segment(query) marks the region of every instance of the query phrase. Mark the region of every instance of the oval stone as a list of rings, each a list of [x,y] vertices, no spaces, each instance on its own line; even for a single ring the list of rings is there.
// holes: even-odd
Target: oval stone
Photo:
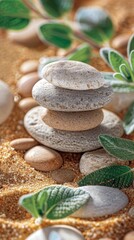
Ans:
[[[86,218],[93,218],[105,216],[113,214],[119,211],[125,207],[128,203],[128,198],[126,194],[119,190],[120,189],[110,187],[102,186],[85,186],[83,187],[79,187],[83,190],[87,191],[90,195],[91,196],[85,205],[78,210],[72,215],[73,217]]]
[[[75,91],[66,89],[62,89],[58,87],[53,86],[51,83],[49,83],[44,79],[36,83],[33,88],[32,93],[34,99],[41,105],[46,108],[50,110],[61,111],[71,112],[84,111],[88,111],[100,108],[110,102],[112,94],[113,94],[112,87],[106,85],[100,88],[95,90],[79,91]]]
[[[65,183],[72,182],[74,180],[75,176],[74,171],[70,169],[62,168],[57,170],[56,170],[52,172],[52,177],[56,182],[60,184]]]
[[[18,138],[20,139],[15,139],[10,142],[11,147],[17,150],[27,150],[37,145],[38,144],[36,140],[32,138]]]
[[[31,97],[32,95],[32,89],[34,85],[39,79],[38,73],[34,72],[36,73],[30,73],[26,75],[25,75],[19,79],[18,84],[17,82],[18,92],[24,97]]]
[[[56,129],[68,131],[82,131],[92,129],[96,127],[102,122],[103,118],[103,111],[100,109],[95,110],[91,111],[81,112],[65,112],[53,111],[46,109],[44,109],[44,112],[42,116],[43,121],[49,126]]]
[[[28,60],[24,62],[23,62],[20,67],[20,71],[24,74],[31,73],[32,72],[36,72],[38,69],[38,61],[36,60]]]
[[[97,89],[103,86],[104,84],[104,80],[100,72],[98,71],[93,67],[85,63],[77,61],[62,60],[60,61],[54,62],[49,64],[45,66],[43,70],[42,69],[43,76],[47,81],[54,85],[58,87],[74,90],[82,90]]]
[[[18,105],[20,109],[24,111],[25,112],[29,111],[31,108],[38,106],[38,103],[31,97],[27,98],[25,98],[20,101]]]
[[[48,172],[49,171],[55,170],[61,167],[63,163],[63,161],[61,155],[57,152],[52,149],[49,148],[44,146],[35,146],[26,152],[24,156],[25,161],[31,165],[31,166],[37,170]]]
[[[38,240],[36,239],[42,240],[46,240],[50,239],[50,237],[54,240],[58,239],[61,240],[61,239],[68,240],[85,240],[85,239],[81,233],[80,231],[79,231],[75,228],[70,226],[62,225],[54,225],[44,228],[40,229],[30,235],[26,240]]]
[[[132,232],[127,233],[124,238],[124,240],[134,240],[134,231],[130,231]]]
[[[87,152],[83,154],[80,160],[79,167],[82,174],[86,175],[97,170],[105,167],[110,166],[115,164],[116,165],[129,165],[129,161],[121,161],[121,160],[114,157],[110,155],[103,149],[99,149],[91,152]]]
[[[39,27],[43,22],[44,24],[44,20],[40,19],[36,19],[31,21],[30,22],[27,27],[19,31],[8,31],[7,35],[9,40],[14,43],[17,44],[23,45],[27,47],[33,48],[38,46],[42,44],[42,43],[38,36],[38,31]]]
[[[67,152],[84,152],[94,150],[100,148],[101,146],[98,140],[98,136],[101,134],[107,134],[112,135],[117,137],[121,137],[123,133],[123,129],[122,124],[118,116],[111,112],[104,110],[104,118],[101,124],[97,127],[93,129],[85,131],[80,131],[76,132],[68,131],[57,130],[53,128],[50,127],[43,122],[41,118],[41,114],[43,114],[44,108],[42,107],[36,107],[32,109],[25,115],[24,122],[24,124],[26,129],[29,133],[34,138],[39,142],[47,146],[60,151]]]
[[[11,113],[13,109],[14,105],[14,97],[12,93],[11,94],[9,86],[6,83],[1,80],[0,81],[0,124],[1,124],[5,121],[6,121],[9,116]]]

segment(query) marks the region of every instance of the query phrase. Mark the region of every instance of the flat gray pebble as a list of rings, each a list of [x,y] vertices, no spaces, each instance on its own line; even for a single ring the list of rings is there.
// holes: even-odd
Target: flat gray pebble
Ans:
[[[34,85],[32,92],[33,98],[42,106],[50,110],[61,111],[73,112],[78,111],[87,111],[97,109],[102,107],[111,101],[111,97],[113,93],[112,89],[110,86],[106,85],[98,89],[92,90],[79,91],[64,89],[57,87],[53,86],[50,82],[49,84],[45,79],[42,79]]]
[[[100,217],[113,214],[119,211],[125,207],[128,203],[128,199],[127,195],[118,189],[104,186],[83,186],[85,187],[80,187],[81,189],[86,191],[90,193],[91,198],[89,198],[88,202],[82,207],[78,210],[72,215],[73,217],[88,218],[93,218]]]
[[[43,114],[44,108],[42,107],[36,107],[32,109],[25,115],[24,122],[24,124],[26,129],[31,136],[44,145],[57,150],[65,152],[84,152],[94,150],[100,148],[101,145],[98,141],[98,136],[101,134],[109,134],[117,137],[121,137],[123,134],[123,129],[122,124],[119,118],[114,113],[104,110],[104,118],[101,124],[97,127],[93,129],[85,131],[75,132],[71,132],[59,130],[54,129],[45,124],[41,118],[41,114]]]

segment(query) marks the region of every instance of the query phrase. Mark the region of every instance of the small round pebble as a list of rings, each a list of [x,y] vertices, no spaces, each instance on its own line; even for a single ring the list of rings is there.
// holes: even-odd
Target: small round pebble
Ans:
[[[17,150],[27,150],[37,145],[38,145],[38,143],[35,139],[31,138],[18,138],[20,139],[15,139],[10,142],[11,147]]]
[[[20,69],[21,73],[25,74],[33,72],[37,72],[38,68],[38,61],[36,60],[28,60],[24,62],[23,62],[20,67]]]
[[[45,79],[42,79],[35,84],[32,91],[33,98],[42,106],[50,110],[58,111],[71,112],[84,111],[88,111],[101,108],[105,105],[109,103],[111,101],[111,97],[113,93],[112,87],[107,85],[104,86],[98,89],[93,90],[79,91],[74,91],[66,89],[62,89],[58,87],[53,86],[50,82],[49,84]]]
[[[27,112],[31,109],[39,105],[38,104],[32,97],[28,97],[30,98],[25,98],[20,101],[18,105],[21,110],[25,112]]]
[[[89,198],[88,202],[78,210],[72,215],[73,217],[84,218],[93,218],[105,216],[113,214],[119,211],[125,207],[128,203],[128,198],[126,194],[119,190],[120,189],[110,187],[102,186],[83,186],[85,187],[80,187],[81,189],[86,191],[90,194],[91,198]]]
[[[18,92],[24,97],[31,97],[32,95],[32,89],[35,84],[39,79],[38,73],[34,72],[35,73],[30,73],[25,75],[19,79],[18,84],[17,82]]]
[[[105,237],[107,238],[101,238],[98,240],[111,240],[113,239],[109,238]]]
[[[113,39],[112,43],[112,47],[114,48],[118,48],[116,49],[120,48],[127,47],[128,39],[129,41],[130,35],[128,34],[121,34],[117,36]]]
[[[104,84],[104,80],[100,72],[98,71],[93,67],[85,63],[77,61],[62,60],[60,61],[54,62],[49,64],[45,66],[43,70],[42,69],[44,79],[45,79],[52,84],[58,87],[74,90],[82,90],[97,89],[103,86]]]
[[[58,183],[60,184],[64,183],[71,182],[74,180],[75,176],[74,171],[70,169],[67,169],[64,168],[60,169],[53,171],[51,175],[54,180]]]
[[[79,231],[75,228],[70,226],[64,225],[54,225],[44,228],[40,229],[31,234],[26,240],[46,240],[51,239],[56,240],[85,240],[85,239],[81,233],[81,232]]]
[[[99,149],[91,152],[87,152],[83,154],[80,160],[79,167],[82,174],[86,175],[90,174],[90,173],[102,168],[113,165],[113,164],[118,165],[116,164],[123,165],[129,165],[129,161],[125,161],[125,162],[118,159],[110,155],[103,149]]]
[[[123,240],[134,240],[134,231],[130,231],[132,232],[127,233],[124,238]]]
[[[71,131],[65,131],[59,130],[52,128],[47,125],[42,121],[41,116],[43,114],[44,108],[39,106],[32,109],[25,115],[24,121],[24,125],[29,134],[39,142],[43,144],[44,145],[57,150],[65,152],[84,152],[94,150],[100,148],[101,146],[98,140],[98,136],[101,134],[108,134],[113,136],[120,137],[122,136],[124,131],[123,130],[122,123],[118,116],[117,117],[114,113],[104,110],[103,109],[104,117],[104,118],[101,124],[97,127],[96,128],[84,131],[79,131],[75,132]]]
[[[82,131],[92,129],[98,126],[102,122],[103,118],[103,111],[100,109],[95,110],[91,111],[79,112],[65,112],[53,111],[46,109],[45,109],[43,114],[42,117],[43,121],[49,126],[56,129],[68,131]]]
[[[9,116],[11,113],[13,109],[14,105],[14,97],[10,90],[9,86],[4,82],[5,81],[0,80],[0,124],[1,124],[6,121]]]
[[[134,206],[130,208],[128,212],[128,215],[133,218],[134,218]]]
[[[46,172],[58,169],[62,166],[63,162],[61,155],[57,152],[52,149],[49,148],[44,146],[35,146],[26,152],[24,156],[25,161],[31,165],[31,166],[37,170],[43,171]]]

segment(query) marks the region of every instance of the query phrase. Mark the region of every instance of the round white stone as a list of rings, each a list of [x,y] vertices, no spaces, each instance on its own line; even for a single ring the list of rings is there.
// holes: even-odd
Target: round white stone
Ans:
[[[84,153],[81,158],[80,161],[79,165],[80,171],[82,174],[86,175],[97,170],[105,167],[110,166],[114,164],[119,165],[129,165],[129,161],[125,161],[125,162],[110,155],[103,149],[99,149],[94,151]]]
[[[78,210],[72,215],[73,217],[86,218],[91,218],[100,217],[113,214],[119,211],[125,207],[128,203],[128,198],[126,194],[119,190],[120,189],[110,187],[102,186],[83,186],[85,187],[80,187],[81,189],[86,191],[90,194],[91,198],[89,198],[88,202]]]
[[[6,121],[10,114],[11,114],[14,104],[14,99],[13,95],[10,91],[9,86],[4,82],[0,80],[0,124],[1,124],[5,121]]]
[[[80,111],[87,111],[96,109],[101,108],[105,105],[111,100],[111,96],[113,93],[112,89],[110,86],[106,85],[100,88],[95,90],[77,91],[65,89],[62,89],[58,87],[53,86],[50,82],[49,84],[45,79],[42,79],[34,85],[32,92],[33,98],[41,105],[46,108],[50,110],[61,111],[71,112]]]
[[[25,127],[29,134],[39,142],[51,148],[56,149],[60,151],[67,152],[82,152],[94,150],[100,148],[101,145],[98,141],[98,136],[101,134],[109,134],[117,137],[121,137],[123,133],[123,129],[122,124],[120,120],[116,115],[111,112],[104,110],[104,118],[101,124],[97,127],[93,129],[85,131],[81,131],[77,132],[67,131],[57,130],[46,125],[41,118],[42,113],[43,115],[44,108],[42,107],[36,107],[32,109],[25,115],[24,123]]]
[[[62,225],[52,225],[54,226],[45,227],[47,228],[40,229],[31,234],[26,240],[38,240],[36,239],[43,240],[54,239],[54,240],[58,239],[70,240],[84,240],[84,238],[81,233],[80,231],[79,231],[75,228],[70,226]]]
[[[98,71],[93,67],[85,63],[77,61],[63,60],[55,62],[49,64],[45,66],[42,72],[43,72],[43,77],[49,82],[56,86],[63,88],[74,90],[82,90],[97,89],[103,86],[104,85],[104,81],[103,77],[99,71]]]

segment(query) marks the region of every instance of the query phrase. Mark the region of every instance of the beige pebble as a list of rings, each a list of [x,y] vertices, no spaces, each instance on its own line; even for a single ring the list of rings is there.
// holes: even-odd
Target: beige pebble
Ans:
[[[33,48],[38,46],[42,44],[42,43],[38,36],[38,29],[40,25],[45,21],[41,19],[35,19],[37,20],[32,20],[27,27],[22,30],[18,31],[8,31],[8,35],[7,35],[9,40],[14,43],[17,44],[24,45],[24,46]]]
[[[24,74],[31,73],[32,72],[36,72],[38,69],[38,61],[36,60],[30,60],[23,62],[21,66],[20,67],[20,71]]]
[[[129,161],[125,161],[125,162],[118,159],[110,155],[103,149],[99,149],[94,151],[84,153],[81,158],[79,164],[80,172],[85,175],[91,174],[90,173],[102,168],[113,165],[113,164],[124,165],[129,165]]]
[[[98,240],[111,240],[113,239],[109,238],[105,237],[107,238],[101,238]]]
[[[18,92],[24,97],[31,97],[32,95],[32,89],[34,85],[39,79],[38,73],[34,72],[35,73],[30,73],[26,75],[25,75],[19,79],[17,86],[18,86]]]
[[[38,143],[35,139],[31,138],[21,138],[17,139],[14,139],[14,140],[10,142],[11,147],[17,150],[27,150],[37,145],[38,145]]]
[[[126,47],[130,36],[129,34],[122,34],[120,35],[119,35],[113,39],[112,43],[112,47],[115,48],[119,49],[118,48]]]
[[[130,208],[128,212],[128,215],[133,218],[134,218],[134,206]]]
[[[100,125],[103,119],[103,113],[101,109],[93,110],[94,111],[76,112],[65,112],[53,111],[46,109],[45,110],[42,116],[43,121],[49,126],[56,129],[67,131],[82,131],[92,129]]]
[[[20,101],[18,105],[20,109],[24,111],[25,112],[27,112],[34,107],[38,106],[38,103],[31,97],[27,98],[25,98]]]
[[[59,169],[52,172],[52,177],[56,182],[60,184],[64,183],[71,182],[74,180],[75,176],[74,172],[72,171],[74,170],[69,169],[61,168],[63,169]]]
[[[132,232],[127,233],[124,238],[124,240],[134,240],[134,231],[130,231]]]
[[[62,166],[63,162],[62,158],[58,152],[54,151],[54,150],[44,146],[36,146],[26,152],[24,158],[26,161],[28,163],[33,167],[38,170],[47,172],[50,171],[58,169]]]

